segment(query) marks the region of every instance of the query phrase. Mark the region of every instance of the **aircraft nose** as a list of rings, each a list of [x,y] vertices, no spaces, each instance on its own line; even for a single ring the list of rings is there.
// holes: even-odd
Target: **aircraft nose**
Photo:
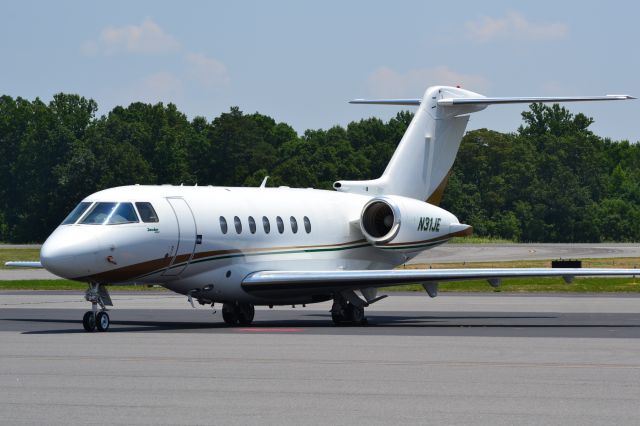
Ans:
[[[93,232],[85,227],[81,227],[72,225],[58,227],[49,237],[42,246],[40,252],[40,260],[44,268],[56,275],[65,278],[73,279],[89,275],[95,271],[96,255],[99,249],[98,239]]]

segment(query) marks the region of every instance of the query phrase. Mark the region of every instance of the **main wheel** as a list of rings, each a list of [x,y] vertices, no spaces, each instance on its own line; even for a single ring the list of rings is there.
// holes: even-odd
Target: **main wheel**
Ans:
[[[88,332],[94,332],[96,329],[96,316],[93,311],[88,311],[84,314],[83,319],[83,325],[84,329]]]
[[[344,315],[341,313],[333,312],[332,310],[331,314],[332,320],[335,325],[343,325],[346,320]]]
[[[365,322],[364,309],[365,308],[354,306],[356,305],[349,304],[348,315],[351,322],[355,325],[360,325],[364,323]]]
[[[229,325],[237,325],[239,320],[237,311],[236,306],[232,304],[224,303],[222,309],[222,316],[225,323]]]
[[[255,307],[251,304],[239,304],[236,308],[237,312],[237,316],[239,324],[244,325],[250,325],[254,319],[255,313]]]
[[[110,323],[110,319],[108,313],[103,311],[100,311],[96,316],[96,326],[98,331],[103,332],[107,331],[109,327]]]

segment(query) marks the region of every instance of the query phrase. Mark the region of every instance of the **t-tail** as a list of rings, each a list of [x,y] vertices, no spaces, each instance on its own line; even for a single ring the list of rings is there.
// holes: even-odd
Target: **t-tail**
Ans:
[[[410,105],[419,106],[417,111],[381,177],[365,181],[338,181],[334,183],[334,188],[339,191],[372,195],[398,195],[426,201],[433,204],[439,204],[469,119],[469,114],[480,111],[492,104],[504,104],[519,103],[597,101],[635,99],[627,95],[586,96],[574,97],[487,97],[461,88],[444,86],[434,86],[427,89],[422,99],[399,99],[367,100],[359,99],[349,102],[357,104]]]

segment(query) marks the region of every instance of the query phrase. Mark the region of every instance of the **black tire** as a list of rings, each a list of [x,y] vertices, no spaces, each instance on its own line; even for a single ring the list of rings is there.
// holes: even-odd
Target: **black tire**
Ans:
[[[365,308],[355,306],[355,305],[350,304],[349,307],[348,314],[350,322],[355,325],[360,325],[364,323],[365,322],[364,309]]]
[[[332,311],[331,314],[332,320],[334,324],[334,325],[339,326],[343,325],[345,321],[345,319],[344,315]]]
[[[96,329],[96,316],[93,311],[88,311],[84,314],[83,319],[83,325],[84,329],[88,332],[94,332]]]
[[[108,329],[110,324],[110,320],[109,316],[107,312],[101,311],[96,316],[96,325],[97,331],[102,332],[106,332]]]
[[[222,316],[225,323],[232,326],[238,324],[238,314],[235,305],[224,303],[222,309]]]
[[[255,314],[255,310],[254,305],[250,304],[241,304],[236,307],[237,311],[237,315],[238,321],[240,325],[250,325],[253,321]]]

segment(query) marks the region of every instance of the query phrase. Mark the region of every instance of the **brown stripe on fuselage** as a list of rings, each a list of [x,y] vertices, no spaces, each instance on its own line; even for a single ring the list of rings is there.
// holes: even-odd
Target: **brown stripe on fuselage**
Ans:
[[[125,281],[135,277],[141,276],[153,271],[167,268],[171,262],[172,257],[167,257],[143,262],[91,275],[82,277],[74,278],[74,280],[82,281],[107,282],[112,282]]]
[[[79,281],[111,282],[128,281],[143,276],[158,272],[170,266],[172,257],[156,259],[135,264],[92,275],[74,278],[73,279]],[[198,252],[194,254],[192,260],[196,260],[215,256],[248,253],[255,253],[272,251],[319,248],[320,249],[328,247],[338,247],[365,242],[367,240],[362,239],[355,241],[337,244],[321,245],[289,246],[262,248],[257,248],[221,250]],[[183,254],[177,256],[172,265],[176,265],[189,260],[192,254]]]

